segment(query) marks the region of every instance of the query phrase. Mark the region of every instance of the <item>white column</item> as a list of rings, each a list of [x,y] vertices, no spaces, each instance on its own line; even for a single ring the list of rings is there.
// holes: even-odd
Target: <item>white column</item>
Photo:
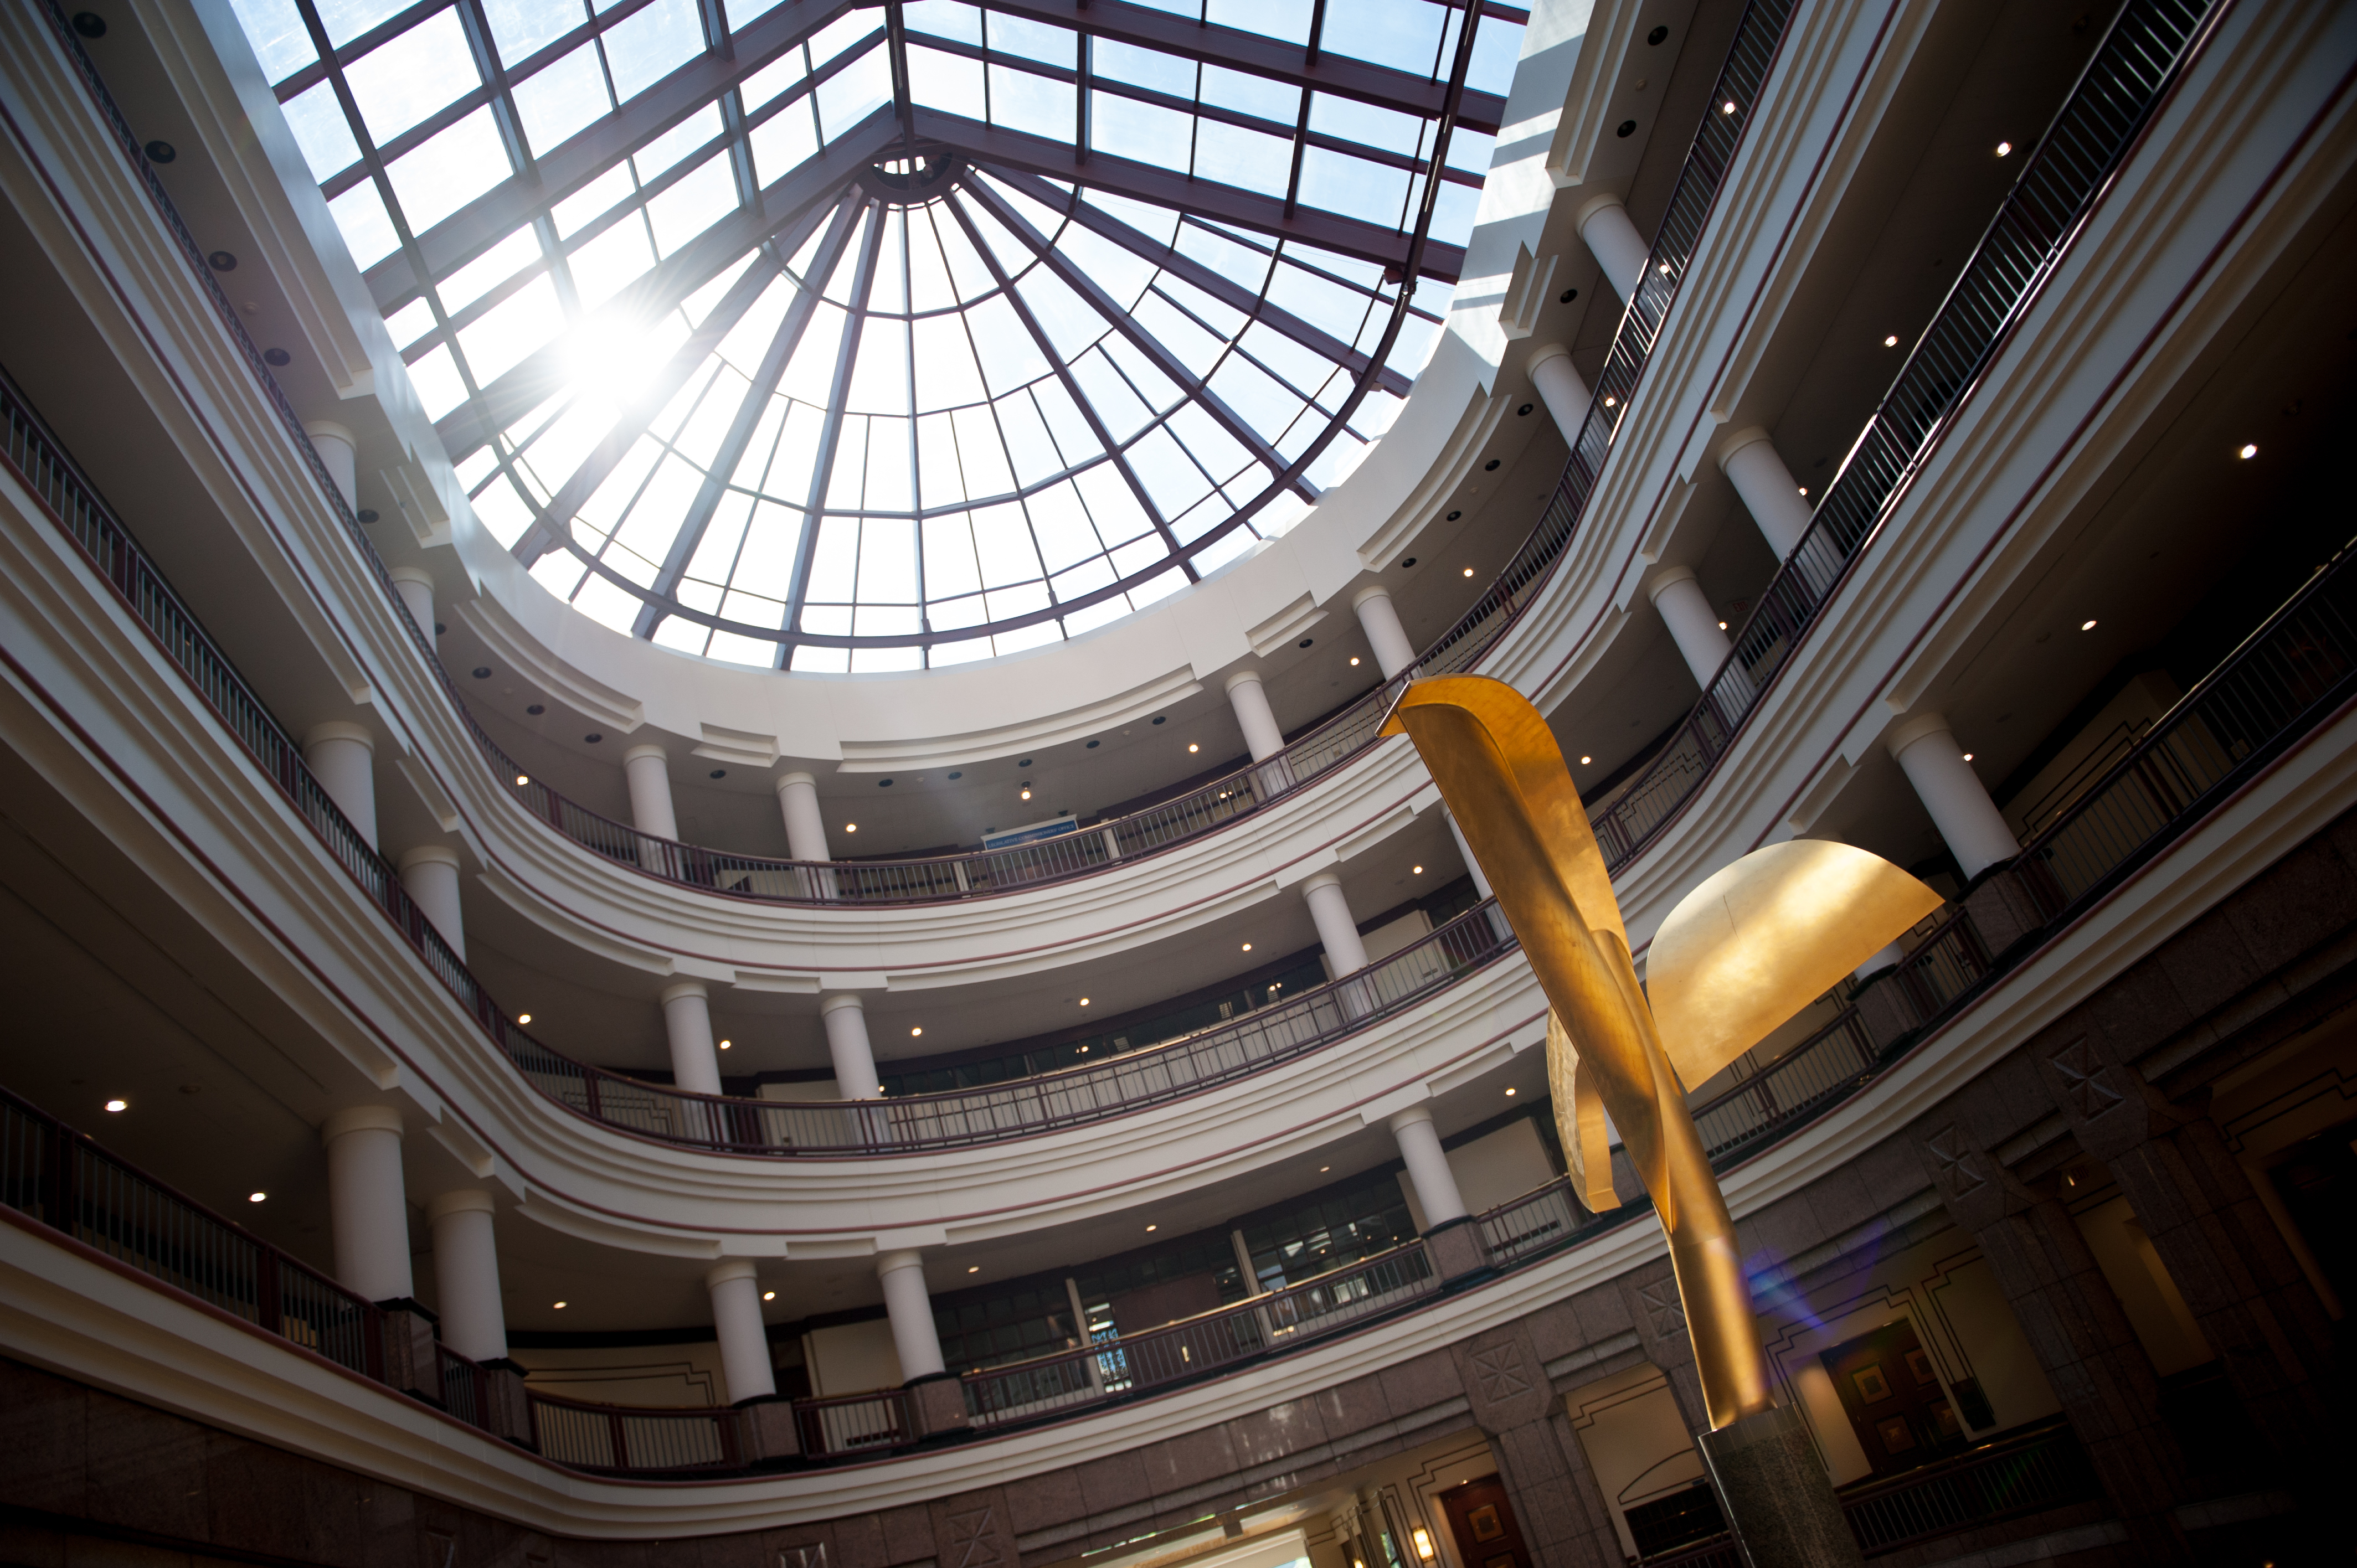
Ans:
[[[402,1154],[403,1122],[398,1112],[386,1106],[362,1105],[333,1112],[321,1126],[327,1151],[335,1273],[339,1283],[373,1302],[409,1298],[414,1293]]]
[[[1303,884],[1303,894],[1312,915],[1323,948],[1337,979],[1367,967],[1368,958],[1336,872],[1329,870],[1315,874]]]
[[[306,430],[348,506],[356,507],[356,436],[349,427],[332,422],[316,421],[307,424]]]
[[[877,1265],[904,1383],[943,1373],[945,1366],[923,1274],[920,1254],[913,1249],[880,1253]]]
[[[1706,688],[1723,663],[1732,646],[1692,570],[1683,566],[1667,569],[1652,579],[1646,589],[1699,685]]]
[[[1388,1120],[1422,1209],[1427,1231],[1449,1220],[1464,1218],[1468,1213],[1427,1106],[1416,1105],[1396,1112]]]
[[[466,952],[460,890],[461,857],[457,852],[441,844],[418,845],[404,853],[398,861],[398,874],[404,887],[454,954],[463,961]]]
[[[431,1226],[442,1339],[456,1352],[479,1363],[505,1359],[508,1351],[496,1241],[493,1195],[480,1188],[461,1188],[442,1194],[429,1202],[427,1212]]]
[[[1526,364],[1534,387],[1566,443],[1576,446],[1594,396],[1577,371],[1566,347],[1551,343],[1534,350]]]
[[[709,1011],[707,987],[700,981],[679,981],[664,989],[661,994],[675,1086],[689,1092],[716,1095],[722,1092]]]
[[[875,1099],[881,1091],[866,1022],[862,999],[856,993],[845,993],[823,996],[821,1008],[831,1058],[834,1065],[839,1096],[844,1099]]]
[[[1354,594],[1351,604],[1381,671],[1387,680],[1410,667],[1415,662],[1415,651],[1402,625],[1388,590],[1380,585],[1369,585]]]
[[[640,744],[626,750],[623,759],[635,827],[642,833],[667,840],[677,840],[678,834],[664,747],[652,744]]]
[[[389,575],[404,606],[430,645],[435,639],[435,582],[430,573],[419,567],[404,566],[391,569]]]
[[[1576,224],[1608,280],[1625,303],[1636,292],[1647,263],[1649,248],[1633,226],[1619,196],[1605,194],[1591,198],[1577,211]]]
[[[372,768],[373,737],[369,730],[356,724],[336,721],[315,725],[303,738],[304,763],[333,801],[372,849],[378,842]]]
[[[1444,806],[1443,815],[1463,862],[1480,896],[1485,899],[1494,897],[1493,889],[1471,851],[1459,826]]]
[[[730,1404],[773,1396],[777,1392],[764,1324],[756,1266],[747,1259],[730,1259],[716,1264],[705,1275]]]
[[[1808,529],[1812,509],[1764,430],[1750,426],[1728,437],[1717,462],[1780,560],[1790,556]]]
[[[774,782],[792,859],[820,863],[833,859],[813,778],[809,772],[795,771],[781,776]]]
[[[1262,761],[1283,748],[1282,735],[1267,700],[1258,671],[1246,669],[1234,671],[1225,680],[1226,691],[1254,760]]]
[[[1965,878],[1969,880],[1990,865],[2018,855],[2020,846],[1941,714],[1926,713],[1898,726],[1885,738],[1885,746],[1905,772]]]

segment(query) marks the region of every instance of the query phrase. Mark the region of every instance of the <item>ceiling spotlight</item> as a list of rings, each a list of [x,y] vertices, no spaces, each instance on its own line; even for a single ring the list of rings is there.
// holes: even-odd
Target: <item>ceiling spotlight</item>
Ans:
[[[267,1195],[264,1191],[255,1191],[249,1194],[249,1202],[255,1204],[263,1203],[266,1200]]]
[[[1350,659],[1349,662],[1351,667],[1358,667],[1361,662],[1360,657],[1354,656]]]
[[[980,1273],[980,1265],[970,1265],[967,1271],[969,1274]]]
[[[127,1101],[120,1098],[105,1101],[104,1109],[109,1113],[118,1113],[127,1110]]]
[[[762,1298],[766,1302],[774,1300],[776,1294],[774,1290],[763,1292]]]
[[[1581,765],[1592,765],[1592,757],[1587,755],[1582,755],[1579,759]]]
[[[1899,340],[1895,334],[1886,336],[1883,341],[1885,347],[1896,347]]]
[[[1617,406],[1617,397],[1609,395],[1604,400],[1604,406],[1609,409]]]
[[[717,1049],[726,1050],[732,1047],[732,1040],[724,1038],[717,1042]]]
[[[520,788],[528,785],[530,780],[528,775],[519,774],[515,777],[515,785]]]
[[[1731,114],[1736,112],[1737,104],[1732,101],[1726,101],[1722,106],[1722,114]]]
[[[1718,628],[1725,632],[1728,628],[1728,622],[1722,620],[1717,623]]]
[[[2083,632],[2093,629],[2098,623],[2095,618],[2089,618],[2083,623],[2080,628]]]
[[[1188,747],[1189,754],[1193,754],[1199,752],[1200,746],[1196,743],[1190,743]]]
[[[2008,156],[2013,149],[2009,141],[2000,141],[1996,149],[1996,155],[2001,157]]]
[[[911,1026],[910,1033],[911,1037],[920,1037],[923,1034],[923,1030],[921,1026]]]
[[[1419,875],[1423,874],[1425,868],[1420,865],[1415,865],[1412,866],[1412,875]]]
[[[1032,798],[1032,790],[1027,784],[1019,792],[1019,799],[1028,801]]]
[[[1806,487],[1798,487],[1798,492],[1802,497],[1806,497],[1809,493]]]
[[[1078,1005],[1085,1007],[1091,1004],[1091,999],[1084,996],[1079,999]]]
[[[518,1014],[517,1022],[520,1026],[529,1026],[533,1020],[533,1015],[528,1012]]]
[[[856,822],[845,823],[845,831],[847,832],[856,832],[859,830]]]
[[[1516,1088],[1510,1086],[1505,1090],[1506,1097],[1514,1097],[1517,1092]]]
[[[1470,578],[1476,574],[1474,568],[1468,566],[1463,569],[1462,575],[1466,577]]]
[[[1158,1230],[1158,1225],[1155,1224],[1150,1224],[1145,1228],[1150,1233]]]
[[[1963,754],[1963,759],[1968,763],[1974,760],[1975,755],[1974,753],[1967,752]]]
[[[1247,952],[1251,951],[1253,948],[1253,944],[1248,941],[1242,944],[1242,950]]]
[[[2238,456],[2244,461],[2254,458],[2257,455],[2258,449],[2255,444],[2246,444],[2238,449]]]
[[[566,1301],[560,1300],[554,1303],[553,1305],[555,1310],[561,1310],[565,1309],[568,1305]]]
[[[1319,1174],[1325,1174],[1330,1172],[1330,1165],[1329,1166],[1323,1166],[1319,1167]]]

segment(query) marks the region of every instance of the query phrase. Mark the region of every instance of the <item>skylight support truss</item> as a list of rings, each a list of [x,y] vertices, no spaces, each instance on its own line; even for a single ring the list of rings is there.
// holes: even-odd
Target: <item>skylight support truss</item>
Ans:
[[[866,318],[866,305],[872,293],[884,225],[880,209],[871,202],[849,297],[852,302],[841,333],[794,561],[783,625],[788,631],[800,629],[819,532],[839,449],[846,397]],[[783,669],[790,660],[791,644],[780,643],[779,667]],[[813,269],[812,286],[823,290],[828,277]]]

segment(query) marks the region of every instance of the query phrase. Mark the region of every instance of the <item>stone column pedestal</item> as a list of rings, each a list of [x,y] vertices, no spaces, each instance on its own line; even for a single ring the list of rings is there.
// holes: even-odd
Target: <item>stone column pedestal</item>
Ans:
[[[438,1405],[443,1402],[434,1320],[413,1301],[402,1298],[380,1303],[383,1345],[383,1380],[389,1387]]]
[[[916,1436],[923,1440],[967,1430],[969,1424],[961,1379],[945,1372],[914,1380],[906,1386]]]
[[[1427,1257],[1438,1279],[1447,1284],[1489,1275],[1492,1268],[1478,1221],[1469,1216],[1462,1216],[1435,1225],[1424,1237]]]
[[[1727,1427],[1699,1435],[1697,1444],[1724,1513],[1751,1568],[1862,1568],[1863,1558],[1799,1412],[1790,1407],[1779,1407],[1739,1419]]]
[[[479,1385],[486,1428],[495,1436],[530,1450],[536,1447],[522,1367],[511,1361],[503,1359],[482,1363]]]
[[[745,1445],[745,1460],[756,1464],[798,1457],[801,1452],[797,1423],[791,1400],[781,1394],[747,1400],[737,1406],[741,1417],[740,1430]]]

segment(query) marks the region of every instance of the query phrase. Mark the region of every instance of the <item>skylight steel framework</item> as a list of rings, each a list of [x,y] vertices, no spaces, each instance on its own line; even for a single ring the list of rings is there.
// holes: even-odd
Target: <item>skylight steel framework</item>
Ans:
[[[483,519],[545,585],[607,623],[695,653],[810,670],[905,668],[1003,653],[1116,618],[1282,531],[1387,424],[1428,346],[1458,271],[1524,12],[1407,0],[235,0],[249,37]]]

